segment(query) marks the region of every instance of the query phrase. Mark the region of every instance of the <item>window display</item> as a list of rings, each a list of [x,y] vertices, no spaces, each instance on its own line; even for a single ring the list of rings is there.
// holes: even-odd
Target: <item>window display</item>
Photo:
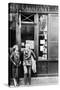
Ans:
[[[40,24],[39,35],[39,59],[42,60],[47,60],[47,15],[41,15],[39,19]]]

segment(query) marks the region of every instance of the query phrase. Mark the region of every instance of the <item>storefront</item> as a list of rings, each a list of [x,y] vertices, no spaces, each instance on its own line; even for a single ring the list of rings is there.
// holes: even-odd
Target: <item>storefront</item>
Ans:
[[[10,3],[9,6],[9,48],[13,46],[13,45],[17,43],[19,45],[20,49],[20,50],[22,53],[25,46],[25,42],[28,45],[30,45],[30,48],[34,51],[37,58],[36,60],[37,68],[37,76],[52,75],[58,75],[58,6],[44,5],[27,4],[26,4]]]

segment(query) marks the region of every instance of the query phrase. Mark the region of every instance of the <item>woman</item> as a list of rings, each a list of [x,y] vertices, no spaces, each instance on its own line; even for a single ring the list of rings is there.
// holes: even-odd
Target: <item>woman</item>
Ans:
[[[19,85],[19,81],[18,70],[18,66],[21,64],[19,52],[18,45],[14,45],[13,50],[10,57],[11,62],[13,63],[12,70],[13,78],[15,87],[17,85]]]
[[[27,75],[28,73],[28,77],[29,85],[31,85],[31,74],[32,62],[31,56],[32,54],[35,58],[35,56],[34,52],[30,49],[30,45],[29,47],[26,46],[24,50],[24,56],[23,54],[24,58],[23,62],[24,72],[24,82],[26,86],[27,82]]]

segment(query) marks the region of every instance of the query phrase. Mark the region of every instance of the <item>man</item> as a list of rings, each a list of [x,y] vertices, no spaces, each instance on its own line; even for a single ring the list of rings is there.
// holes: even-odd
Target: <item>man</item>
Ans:
[[[26,86],[27,82],[27,73],[28,75],[29,86],[31,83],[31,74],[32,62],[31,56],[32,54],[35,58],[35,56],[34,52],[30,49],[30,46],[26,47],[28,46],[25,46],[24,53],[23,57],[24,56],[23,62],[24,72],[24,82]]]
[[[19,81],[18,70],[18,66],[21,64],[19,52],[18,45],[14,45],[13,48],[13,50],[11,54],[10,59],[13,64],[12,67],[12,71],[14,83],[15,87],[17,85],[19,85]]]

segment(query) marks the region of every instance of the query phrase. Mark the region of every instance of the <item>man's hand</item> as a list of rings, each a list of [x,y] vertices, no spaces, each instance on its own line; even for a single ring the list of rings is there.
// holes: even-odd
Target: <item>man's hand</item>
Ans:
[[[19,63],[20,66],[21,62],[21,60]]]
[[[15,66],[17,65],[13,62],[13,63]]]
[[[10,59],[14,65],[16,65],[14,61],[10,58]]]

